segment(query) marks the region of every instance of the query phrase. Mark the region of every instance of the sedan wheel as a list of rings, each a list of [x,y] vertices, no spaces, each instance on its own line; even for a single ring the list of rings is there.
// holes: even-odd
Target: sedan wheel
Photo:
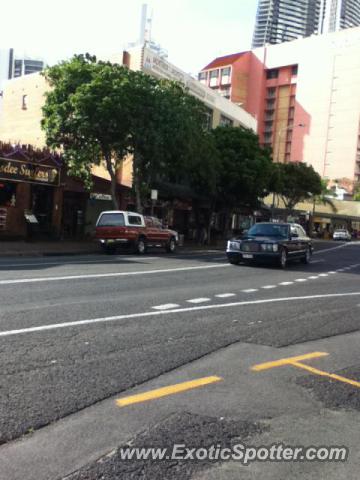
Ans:
[[[301,259],[302,263],[307,264],[309,264],[311,260],[312,254],[311,250],[312,249],[308,248],[304,257]]]
[[[287,265],[287,254],[285,249],[282,249],[280,255],[280,259],[279,264],[280,262],[280,267],[283,269],[285,269]]]

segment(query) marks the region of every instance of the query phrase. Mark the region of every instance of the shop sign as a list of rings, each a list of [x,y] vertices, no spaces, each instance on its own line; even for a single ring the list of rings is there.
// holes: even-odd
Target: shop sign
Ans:
[[[113,200],[112,199],[111,195],[98,193],[91,193],[90,195],[90,199],[93,200],[109,201]]]
[[[50,186],[59,186],[60,180],[60,169],[55,167],[37,164],[30,162],[16,160],[10,159],[0,158],[0,180],[8,180],[18,182],[23,182],[47,185]]]

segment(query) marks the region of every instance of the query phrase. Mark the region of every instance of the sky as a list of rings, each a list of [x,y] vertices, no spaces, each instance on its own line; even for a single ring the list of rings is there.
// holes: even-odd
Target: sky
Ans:
[[[25,52],[35,57],[43,57],[50,65],[75,53],[110,54],[122,51],[127,44],[138,40],[140,27],[141,5],[147,2],[153,11],[152,38],[168,51],[168,60],[186,72],[195,74],[215,57],[250,49],[255,19],[257,0],[95,0],[2,0],[2,18],[8,20],[2,21],[0,32],[0,48],[14,47],[19,53]]]

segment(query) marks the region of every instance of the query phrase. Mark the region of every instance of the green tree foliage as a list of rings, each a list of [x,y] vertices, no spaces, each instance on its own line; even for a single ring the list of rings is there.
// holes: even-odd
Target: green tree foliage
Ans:
[[[242,206],[257,207],[259,199],[264,197],[268,191],[269,187],[269,181],[272,169],[272,162],[269,150],[265,149],[260,146],[258,137],[252,130],[241,127],[219,126],[212,132],[218,156],[217,193],[217,200],[218,208],[231,210],[236,207]]]
[[[360,201],[360,184],[359,182],[355,184],[354,189],[354,201]]]
[[[322,188],[321,178],[317,172],[316,173],[312,166],[300,162],[294,163],[282,163],[274,164],[274,170],[272,176],[272,181],[271,190],[281,197],[287,210],[291,212],[298,203],[312,198],[321,194]]]
[[[46,95],[46,100],[43,110],[42,126],[46,134],[47,143],[50,147],[61,149],[70,174],[81,177],[89,184],[91,180],[91,167],[104,161],[111,178],[112,190],[112,196],[115,208],[117,208],[116,185],[116,170],[127,151],[127,142],[130,114],[130,100],[126,95],[126,87],[131,81],[131,72],[124,67],[107,63],[97,62],[95,58],[89,55],[79,55],[70,60],[66,61],[47,69],[44,74],[49,83],[51,89]]]
[[[328,189],[328,181],[323,179],[321,179],[321,189],[319,194],[312,195],[311,200],[313,203],[313,215],[315,215],[316,209],[316,205],[320,205],[329,206],[334,213],[338,212],[337,211],[337,208],[334,202],[332,197],[334,197],[334,192],[330,189]]]
[[[202,103],[187,93],[183,87],[176,83],[165,80],[159,80],[139,72],[132,71],[122,66],[104,62],[97,62],[95,57],[79,55],[46,70],[45,74],[51,89],[46,95],[42,125],[46,133],[47,142],[50,147],[61,149],[70,174],[81,177],[89,183],[91,179],[91,166],[104,162],[111,178],[113,204],[118,209],[116,190],[116,171],[126,155],[133,154],[133,181],[136,197],[137,209],[141,212],[154,178],[167,175],[180,166],[185,164],[190,167],[193,151],[197,146],[202,130],[201,126],[204,110]]]

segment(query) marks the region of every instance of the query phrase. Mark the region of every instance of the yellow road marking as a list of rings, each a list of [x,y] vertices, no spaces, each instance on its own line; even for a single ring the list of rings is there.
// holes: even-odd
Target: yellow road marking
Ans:
[[[217,376],[209,376],[211,377],[206,377],[169,386],[157,389],[143,393],[139,394],[118,399],[116,402],[118,406],[123,407],[129,405],[147,401],[171,395],[207,385],[213,383],[218,382],[222,380],[222,378]]]
[[[254,371],[261,371],[270,369],[286,365],[292,364],[295,362],[299,362],[305,360],[322,357],[329,354],[325,352],[314,352],[307,354],[286,358],[281,359],[256,365],[251,368]]]
[[[338,375],[326,372],[298,362],[291,362],[291,364],[297,367],[308,371],[316,375],[324,376],[345,383],[349,384],[356,387],[360,388],[360,382],[355,381]]]

